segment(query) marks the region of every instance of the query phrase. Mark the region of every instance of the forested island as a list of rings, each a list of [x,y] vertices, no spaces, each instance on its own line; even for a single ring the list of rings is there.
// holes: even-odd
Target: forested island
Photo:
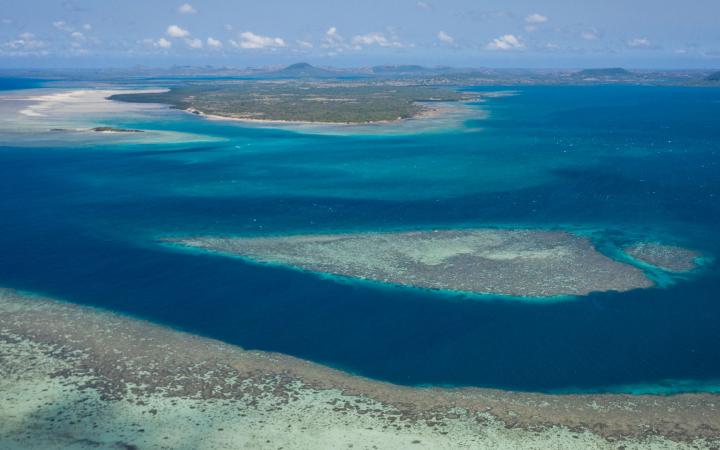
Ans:
[[[243,120],[297,122],[336,123],[349,123],[353,124],[383,122],[412,118],[434,110],[426,104],[440,102],[456,102],[471,99],[478,96],[460,92],[452,89],[427,86],[398,86],[388,83],[293,81],[244,81],[216,81],[198,82],[175,87],[164,93],[138,93],[112,95],[111,100],[141,103],[160,103],[198,114]]]

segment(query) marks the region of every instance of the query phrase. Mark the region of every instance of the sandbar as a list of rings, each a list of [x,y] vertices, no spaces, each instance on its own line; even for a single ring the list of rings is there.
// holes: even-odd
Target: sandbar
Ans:
[[[52,146],[69,142],[75,145],[168,143],[225,140],[220,138],[177,131],[146,129],[142,130],[113,126],[118,117],[143,121],[151,119],[167,110],[168,106],[157,104],[134,104],[109,100],[110,96],[122,93],[135,93],[162,92],[166,90],[150,90],[69,88],[39,88],[4,93],[0,94],[0,144],[15,146]]]

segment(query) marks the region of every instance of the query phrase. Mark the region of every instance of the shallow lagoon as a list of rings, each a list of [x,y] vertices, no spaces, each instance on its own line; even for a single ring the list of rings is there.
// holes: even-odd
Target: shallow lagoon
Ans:
[[[720,139],[720,89],[624,87],[513,88],[519,95],[486,101],[475,119],[449,129],[405,135],[330,135],[248,127],[241,124],[209,121],[173,110],[114,120],[102,125],[174,131],[221,138],[211,143],[81,146],[62,142],[49,146],[16,147],[6,135],[0,136],[0,249],[0,284],[130,313],[251,348],[287,353],[377,378],[405,384],[473,385],[528,390],[640,390],[667,392],[675,379],[678,390],[707,390],[707,383],[720,378],[720,303],[720,273],[712,263],[685,282],[660,289],[590,295],[563,302],[531,303],[499,298],[484,299],[333,280],[276,267],[263,267],[217,256],[185,253],[161,246],[156,239],[167,235],[296,233],[497,226],[574,229],[590,234],[602,250],[642,237],[683,245],[714,255],[720,252],[718,150]]]

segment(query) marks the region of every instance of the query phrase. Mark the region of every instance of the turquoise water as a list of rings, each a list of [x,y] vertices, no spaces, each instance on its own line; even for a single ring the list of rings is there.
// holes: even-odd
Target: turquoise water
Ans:
[[[196,252],[182,252],[157,242],[163,236],[203,234],[273,234],[496,226],[562,228],[590,236],[607,255],[638,239],[659,240],[698,249],[711,256],[720,254],[720,171],[720,89],[607,86],[599,87],[507,87],[518,95],[488,100],[466,120],[443,128],[391,135],[354,134],[332,135],[258,128],[230,122],[214,122],[176,111],[156,111],[105,120],[103,125],[194,133],[219,138],[216,142],[153,144],[84,144],[76,139],[32,146],[0,133],[0,284],[128,313],[253,349],[282,352],[374,378],[410,385],[465,385],[540,391],[604,391],[649,392],[709,391],[720,377],[720,273],[713,262],[684,280],[672,279],[666,287],[625,293],[600,293],[558,302],[526,301],[494,297],[480,298],[348,281]]]

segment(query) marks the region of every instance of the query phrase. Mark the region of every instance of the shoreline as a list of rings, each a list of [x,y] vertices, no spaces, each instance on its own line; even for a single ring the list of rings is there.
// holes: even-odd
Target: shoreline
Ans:
[[[115,117],[132,115],[141,116],[158,111],[166,111],[168,107],[162,104],[136,104],[109,100],[110,96],[121,93],[164,92],[168,89],[115,89],[104,87],[99,89],[83,88],[37,88],[13,91],[0,94],[0,141],[12,141],[12,145],[30,146],[37,145],[55,145],[67,136],[77,145],[91,145],[100,143],[104,145],[123,144],[150,144],[181,143],[205,141],[217,141],[220,139],[208,135],[190,134],[178,131],[169,131],[149,129],[139,130],[113,126]]]
[[[542,394],[474,388],[406,387],[372,380],[282,354],[248,350],[116,313],[0,288],[0,350],[4,363],[1,367],[0,392],[11,407],[0,410],[0,443],[26,448],[51,442],[55,445],[87,441],[87,447],[106,447],[113,441],[141,447],[163,445],[175,448],[236,448],[241,441],[254,448],[276,448],[284,444],[294,448],[340,448],[353,444],[359,448],[500,448],[535,447],[615,449],[621,444],[628,448],[711,448],[720,444],[720,394],[635,395],[619,394]],[[163,427],[178,427],[175,436],[168,436]],[[203,442],[189,440],[195,433],[201,433]],[[26,435],[27,426],[33,426],[33,435]]]
[[[93,102],[100,103],[108,102],[107,110],[112,112],[113,108],[109,105],[116,104],[108,99],[113,95],[119,94],[154,93],[159,93],[166,92],[167,89],[68,89],[38,88],[44,90],[60,90],[58,92],[41,95],[33,95],[15,98],[18,101],[36,102],[17,112],[25,117],[48,117],[45,113],[59,107],[77,106]],[[93,112],[107,112],[101,110]]]
[[[222,121],[229,121],[260,125],[311,126],[359,127],[385,125],[393,125],[405,123],[413,121],[420,121],[437,118],[456,111],[463,110],[467,111],[471,110],[469,103],[476,100],[453,102],[457,107],[433,108],[429,107],[410,117],[400,118],[389,120],[358,122],[338,122],[316,121],[291,120],[273,119],[261,119],[245,118],[226,116],[215,114],[209,114],[191,107],[181,110],[184,112],[211,120]],[[452,102],[440,102],[444,104],[449,104]]]

